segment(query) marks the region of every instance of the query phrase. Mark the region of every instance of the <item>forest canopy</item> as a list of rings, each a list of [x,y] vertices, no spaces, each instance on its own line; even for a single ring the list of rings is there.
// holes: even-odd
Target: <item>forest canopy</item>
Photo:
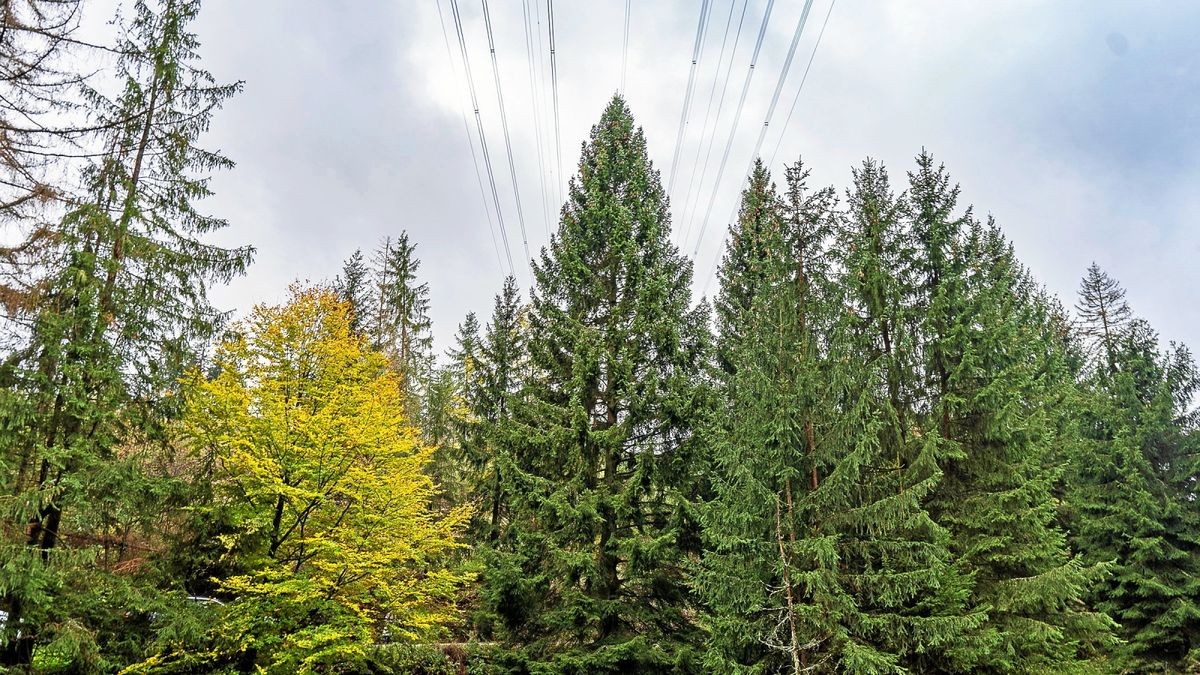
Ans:
[[[1165,342],[1128,302],[1120,282],[1093,263],[1072,299],[1055,298],[1022,263],[1000,225],[966,205],[948,169],[923,149],[901,175],[870,158],[853,168],[848,186],[814,186],[807,163],[754,164],[727,232],[713,297],[695,297],[693,261],[672,241],[672,205],[627,101],[613,96],[586,137],[549,244],[534,255],[529,289],[505,278],[488,317],[466,312],[448,352],[436,354],[418,243],[404,229],[349,256],[335,279],[292,284],[281,304],[261,304],[235,322],[207,293],[248,269],[252,248],[217,244],[240,228],[202,210],[212,173],[234,165],[201,143],[212,117],[241,84],[221,84],[202,68],[190,26],[200,8],[195,0],[134,1],[112,48],[75,41],[77,1],[23,0],[6,9],[0,39],[2,67],[0,221],[17,239],[0,250],[0,518],[0,667],[10,672],[234,673],[1135,673],[1200,671],[1200,417],[1195,404],[1200,372],[1186,346]],[[96,48],[113,57],[119,85],[107,88],[70,68]]]

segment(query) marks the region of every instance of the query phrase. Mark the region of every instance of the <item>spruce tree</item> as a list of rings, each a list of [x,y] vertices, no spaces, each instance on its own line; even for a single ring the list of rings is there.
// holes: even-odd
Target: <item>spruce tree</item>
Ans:
[[[503,468],[510,514],[486,575],[485,595],[502,628],[506,658],[522,661],[521,669],[539,672],[586,673],[679,672],[692,670],[698,633],[694,625],[694,604],[686,585],[687,549],[695,545],[695,528],[685,512],[692,457],[690,421],[706,322],[703,310],[690,308],[691,265],[671,243],[666,194],[648,158],[644,134],[635,125],[624,101],[617,96],[606,108],[585,146],[557,232],[534,266],[528,347],[532,367],[507,437],[513,461]]]
[[[920,351],[916,342],[914,242],[902,222],[902,203],[892,192],[885,168],[869,159],[854,174],[854,184],[848,195],[848,212],[838,234],[841,312],[830,336],[831,383],[839,402],[827,438],[829,456],[838,459],[815,493],[831,516],[824,526],[840,536],[837,559],[844,586],[854,604],[847,605],[829,642],[837,668],[846,672],[865,673],[936,670],[938,663],[960,649],[985,616],[966,605],[970,590],[970,576],[953,564],[948,531],[931,517],[925,505],[941,479],[940,463],[945,459],[945,447],[921,433],[918,420]]]
[[[777,230],[782,216],[780,201],[768,172],[760,158],[755,163],[746,188],[742,193],[738,219],[730,228],[730,235],[727,239],[726,248],[718,274],[720,289],[714,303],[717,333],[715,339],[715,350],[718,369],[730,375],[734,370],[732,353],[742,330],[741,322],[745,320],[760,282],[765,272],[760,263],[768,255],[765,249],[767,232]]]
[[[343,263],[342,272],[335,280],[334,287],[342,301],[349,303],[351,314],[351,328],[355,333],[362,334],[368,325],[370,316],[368,278],[369,270],[365,262],[361,249],[356,249],[352,255]]]
[[[1073,545],[1090,561],[1114,561],[1112,574],[1092,590],[1091,601],[1117,621],[1126,644],[1119,666],[1137,671],[1194,669],[1200,660],[1200,513],[1196,507],[1195,482],[1200,445],[1192,400],[1197,388],[1197,371],[1187,350],[1174,345],[1164,353],[1153,330],[1126,306],[1121,286],[1093,265],[1082,285],[1079,302],[1080,331],[1091,355],[1081,383],[1082,408],[1077,445],[1068,469],[1066,498]]]
[[[1060,474],[1050,455],[1057,444],[1063,390],[1071,385],[1068,373],[1055,366],[1054,349],[1047,333],[1048,313],[1003,236],[994,225],[974,222],[970,209],[956,210],[959,188],[929,154],[922,151],[909,178],[906,207],[915,243],[916,300],[923,394],[929,408],[921,430],[925,442],[939,447],[944,475],[929,504],[934,517],[950,534],[950,546],[959,567],[973,577],[970,605],[988,617],[962,649],[950,654],[940,667],[969,672],[1005,672],[1033,668],[1064,668],[1076,661],[1083,641],[1100,646],[1109,628],[1106,618],[1087,612],[1079,599],[1096,574],[1070,555],[1064,534],[1057,526],[1053,488]]]
[[[834,219],[834,190],[807,190],[807,172],[800,163],[787,168],[787,199],[779,200],[760,164],[751,185],[743,194],[743,218],[732,228],[722,269],[722,294],[715,300],[722,319],[717,344],[724,345],[719,411],[704,433],[711,452],[713,497],[702,510],[707,550],[695,583],[711,609],[711,641],[705,664],[715,672],[751,667],[769,672],[788,670],[797,673],[836,658],[844,631],[837,618],[854,609],[837,566],[838,535],[825,527],[831,512],[818,490],[832,458],[823,454],[818,440],[826,433],[834,410],[826,378],[829,366],[823,336],[834,319],[826,242]]]
[[[396,239],[387,238],[377,250],[374,258],[375,288],[370,303],[373,307],[368,332],[373,345],[385,353],[401,377],[410,412],[420,416],[423,390],[432,377],[434,364],[432,330],[429,314],[429,284],[419,280],[418,273],[421,262],[416,253],[416,244],[410,241],[407,232],[402,232]]]
[[[120,95],[110,100],[97,91],[89,92],[110,149],[86,171],[87,196],[72,207],[55,229],[52,254],[42,269],[48,272],[36,306],[27,316],[23,344],[6,358],[0,370],[0,446],[6,466],[3,508],[9,522],[0,554],[0,584],[5,612],[3,665],[28,664],[31,646],[57,642],[68,653],[84,653],[92,640],[120,639],[126,628],[107,618],[121,615],[114,603],[135,601],[130,593],[115,599],[111,589],[131,587],[91,565],[94,552],[67,537],[87,527],[89,510],[123,498],[120,491],[146,485],[143,481],[113,480],[122,467],[137,476],[140,467],[124,465],[117,451],[124,444],[164,438],[164,426],[177,410],[175,391],[184,369],[196,363],[198,350],[213,333],[222,316],[207,301],[206,288],[241,273],[251,258],[250,249],[225,249],[206,242],[207,236],[227,223],[196,210],[196,202],[209,194],[206,173],[232,165],[224,156],[195,146],[215,110],[241,86],[217,84],[197,63],[197,39],[186,29],[198,12],[199,2],[168,0],[161,4],[136,2],[121,44],[116,73],[123,85]]]

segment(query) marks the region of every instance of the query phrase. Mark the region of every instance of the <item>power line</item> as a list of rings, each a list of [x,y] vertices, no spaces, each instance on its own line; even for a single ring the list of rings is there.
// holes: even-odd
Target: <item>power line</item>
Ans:
[[[543,42],[543,36],[541,22],[540,3],[534,0],[532,4],[534,8],[536,21],[538,46],[537,47],[538,59],[539,91],[540,98],[539,106],[544,118],[546,114],[546,100],[548,96],[546,92],[546,73],[547,69],[545,44]],[[548,170],[552,186],[559,185],[557,171],[552,165]],[[549,164],[549,138],[543,136],[543,144],[547,157],[547,164]],[[556,225],[558,211],[561,204],[561,195],[559,191],[556,198],[560,201],[553,210]],[[548,135],[548,131],[544,128],[542,133]]]
[[[690,103],[693,94],[695,75],[702,48],[709,15],[712,7],[710,0],[703,0],[697,27],[687,85],[684,97],[676,143],[669,175],[668,194],[673,193],[673,186],[677,173],[677,167],[687,121]]]
[[[535,74],[534,61],[536,51],[533,43],[532,22],[529,10],[529,0],[522,0],[522,4],[527,54],[530,88],[530,97],[535,129],[535,134],[539,171],[539,184],[544,221],[548,239],[550,232],[550,220],[546,189],[546,175],[544,154],[542,142],[542,124],[540,110],[537,101],[537,86]]]
[[[800,39],[808,18],[814,0],[806,0],[801,16],[798,22],[782,69],[777,82],[771,101],[752,154],[749,166],[739,187],[740,192],[753,168],[754,162],[758,157],[760,151],[792,63]]]
[[[735,35],[735,39],[729,63],[727,67],[718,104],[717,113],[713,128],[708,140],[708,147],[705,153],[705,159],[700,174],[698,185],[701,189],[708,174],[708,169],[711,159],[717,131],[723,110],[729,80],[736,55],[736,50],[739,43],[748,4],[748,0],[743,5],[743,9]],[[686,245],[695,222],[695,211],[699,205],[699,201],[702,191],[698,190],[695,203],[685,203],[684,214],[687,225],[684,237],[681,241],[681,246]]]
[[[801,80],[784,123],[778,140],[773,152],[768,166],[773,166],[789,124],[795,110],[818,48],[820,44],[837,0],[832,0],[819,32]]]
[[[526,258],[527,264],[532,260],[529,249],[523,212],[512,150],[511,139],[507,122],[506,110],[502,90],[497,58],[488,8],[487,0],[482,0],[482,6],[496,88],[497,95],[511,178],[513,186],[513,191]]]
[[[697,254],[711,215],[712,209],[736,133],[745,101],[753,75],[774,4],[774,0],[768,0],[767,6],[759,32],[745,81],[741,93],[730,132],[712,189],[704,220],[697,239],[696,249],[693,255]]]
[[[704,147],[704,138],[709,137],[708,125],[712,111],[712,106],[718,81],[721,79],[720,75],[721,65],[724,61],[728,35],[732,22],[732,18],[736,5],[736,0],[731,0],[730,6],[722,39],[721,49],[714,73],[713,81],[708,99],[704,121],[701,128],[700,142],[696,145],[696,153],[692,163],[687,192],[683,204],[684,208],[680,215],[685,215],[694,190],[700,156]],[[728,85],[728,73],[732,68],[733,60],[736,53],[737,39],[736,37],[730,57],[730,65],[726,72],[725,84]],[[744,20],[748,0],[743,0],[743,6],[741,18]],[[741,21],[739,21],[738,30],[738,35],[740,38]],[[719,119],[720,105],[718,105],[718,120],[714,124],[714,128]],[[687,239],[690,232],[686,232],[683,241]],[[722,92],[722,104],[725,91],[723,87]]]
[[[491,162],[481,117],[472,73],[470,68],[469,61],[461,19],[456,0],[450,0],[451,8],[462,58],[478,132],[485,166],[489,181],[490,189],[502,235],[506,257],[509,264],[510,275],[515,273],[501,207],[495,180],[494,170]]]
[[[760,133],[759,144],[761,143],[775,106],[783,80],[786,76],[800,34],[806,22],[811,3],[809,0],[806,5],[796,31],[780,81],[763,127],[764,131]],[[784,125],[784,132],[798,101],[816,52],[824,33],[836,1],[832,0],[815,43],[791,107]],[[720,252],[712,261],[702,294],[706,294],[710,285],[718,264]],[[751,159],[751,166],[743,180],[743,186],[753,168],[753,162],[758,153],[759,148],[756,144],[755,152]],[[772,157],[771,162],[768,166],[773,165],[775,155],[778,151],[782,138],[782,132]],[[738,206],[735,202],[735,209],[730,218],[731,223],[735,217],[736,219]],[[739,186],[739,192],[743,189]],[[698,241],[697,250],[699,245]]]
[[[556,57],[554,29],[553,0],[547,0],[548,20],[549,48],[551,68],[551,80],[552,84],[556,155],[558,171],[557,185],[559,197],[558,201],[561,206],[562,202],[562,186],[563,182],[562,173],[561,142],[559,114]]]
[[[495,224],[491,216],[491,212],[488,207],[486,191],[484,187],[473,139],[467,119],[465,104],[460,110],[461,116],[468,142],[486,217],[488,222],[489,230],[499,266],[503,270],[504,262],[500,253],[500,248],[496,235]],[[444,20],[441,0],[437,0],[439,22],[442,30],[448,59],[456,78],[458,74]],[[509,265],[511,275],[512,271],[511,259]]]
[[[623,94],[625,90],[629,33],[631,6],[631,0],[626,0],[625,7],[624,35],[623,44],[620,91]]]

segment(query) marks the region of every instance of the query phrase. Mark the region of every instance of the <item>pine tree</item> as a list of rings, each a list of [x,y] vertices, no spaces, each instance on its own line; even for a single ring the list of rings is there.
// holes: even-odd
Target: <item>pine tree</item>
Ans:
[[[591,131],[556,234],[535,265],[528,347],[532,366],[507,439],[513,461],[503,468],[510,515],[487,572],[485,595],[509,647],[504,658],[523,661],[526,670],[572,673],[673,672],[691,670],[697,636],[692,600],[685,584],[687,547],[694,545],[695,528],[685,513],[692,450],[690,420],[707,319],[700,310],[690,309],[691,265],[670,242],[666,195],[648,159],[644,134],[636,126],[623,100],[616,96]]]
[[[1119,635],[1127,641],[1121,666],[1138,671],[1193,668],[1200,660],[1200,538],[1196,537],[1200,519],[1195,497],[1198,439],[1192,400],[1197,388],[1197,372],[1188,352],[1178,346],[1162,353],[1155,332],[1123,303],[1124,290],[1093,264],[1080,290],[1079,313],[1090,360],[1081,384],[1082,406],[1078,442],[1068,468],[1066,496],[1072,543],[1089,561],[1115,561],[1111,576],[1093,589],[1091,600],[1120,624]]]
[[[1101,646],[1108,629],[1107,618],[1087,612],[1079,599],[1096,574],[1070,555],[1063,532],[1057,528],[1053,489],[1060,471],[1051,463],[1064,388],[1070,387],[1069,373],[1055,366],[1054,347],[1045,330],[1049,316],[999,229],[973,220],[970,209],[956,213],[959,188],[927,152],[917,156],[917,171],[910,172],[906,206],[917,249],[915,258],[919,340],[928,417],[922,425],[925,442],[938,446],[944,475],[929,504],[935,519],[950,532],[950,547],[959,566],[974,578],[970,604],[989,618],[942,667],[971,672],[1003,672],[1031,668],[1061,669],[1075,662],[1082,642]]]
[[[125,87],[113,101],[93,90],[91,100],[106,131],[108,152],[87,171],[88,196],[69,211],[55,230],[53,256],[45,266],[49,273],[23,345],[6,359],[0,371],[1,449],[11,472],[6,475],[4,512],[10,523],[0,554],[0,585],[6,610],[4,664],[28,663],[30,646],[62,638],[88,641],[106,636],[78,628],[78,610],[87,597],[102,596],[108,586],[83,571],[90,556],[86,547],[64,545],[65,536],[85,526],[87,509],[114,496],[96,488],[122,485],[105,479],[120,444],[144,438],[163,438],[162,424],[177,411],[173,391],[182,372],[196,361],[197,348],[211,336],[221,317],[207,302],[206,288],[241,273],[251,257],[250,249],[224,249],[205,242],[206,236],[226,223],[196,211],[195,202],[209,194],[205,173],[232,165],[225,157],[194,145],[220,104],[239,90],[241,84],[219,85],[196,64],[197,39],[186,28],[198,11],[198,2],[168,0],[160,5],[135,2],[116,70]]]

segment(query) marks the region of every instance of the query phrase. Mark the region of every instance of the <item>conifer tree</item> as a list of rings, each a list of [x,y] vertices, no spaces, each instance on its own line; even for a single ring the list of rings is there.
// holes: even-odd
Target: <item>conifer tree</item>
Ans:
[[[431,322],[429,316],[429,283],[419,281],[418,274],[421,262],[416,255],[416,244],[410,241],[407,232],[402,232],[396,239],[386,238],[374,254],[372,264],[374,279],[370,301],[370,319],[366,328],[372,344],[386,354],[402,380],[407,403],[412,414],[421,415],[425,387],[433,376],[434,361]]]
[[[762,161],[758,159],[755,163],[747,185],[741,196],[741,205],[737,222],[731,225],[725,253],[718,274],[720,290],[713,304],[717,330],[715,348],[718,368],[725,373],[733,373],[732,353],[741,330],[740,322],[744,321],[749,311],[759,283],[765,272],[760,263],[767,254],[765,250],[767,232],[777,229],[782,216],[779,198]]]
[[[970,577],[953,564],[948,531],[932,519],[924,505],[941,479],[943,446],[921,435],[916,418],[920,353],[916,343],[914,308],[915,269],[913,240],[902,224],[902,205],[892,192],[885,168],[868,159],[854,174],[854,185],[848,194],[848,212],[837,240],[841,278],[839,319],[830,333],[830,360],[835,365],[828,377],[840,401],[827,438],[829,456],[838,459],[816,493],[831,514],[825,525],[841,537],[836,557],[850,598],[829,641],[838,668],[846,672],[874,673],[935,670],[939,661],[962,647],[970,632],[981,624],[983,615],[967,606]]]
[[[838,629],[838,619],[851,605],[836,563],[838,537],[823,526],[830,516],[817,492],[831,458],[821,455],[817,438],[826,431],[833,409],[825,379],[828,368],[822,336],[833,318],[825,241],[830,234],[835,198],[832,188],[810,192],[806,186],[807,172],[800,163],[787,168],[787,201],[777,199],[760,164],[753,184],[743,193],[743,215],[752,214],[767,202],[775,212],[742,219],[732,229],[722,271],[723,289],[716,302],[723,319],[717,343],[726,345],[720,412],[705,434],[711,448],[714,496],[702,512],[708,551],[695,582],[712,609],[710,646],[705,665],[720,672],[745,665],[772,672],[786,670],[798,673],[836,657],[838,648],[829,640]]]
[[[228,159],[194,145],[219,105],[239,90],[241,84],[219,85],[197,63],[197,38],[186,29],[198,10],[198,1],[168,0],[162,3],[136,2],[121,44],[117,73],[124,86],[114,100],[92,90],[90,99],[107,134],[106,153],[86,171],[87,195],[67,213],[55,230],[53,255],[45,262],[48,275],[21,346],[1,366],[0,445],[7,466],[4,513],[9,522],[0,554],[0,585],[4,590],[4,665],[28,663],[30,646],[69,637],[77,643],[106,637],[79,627],[77,616],[87,597],[104,596],[108,584],[82,572],[91,556],[85,548],[63,544],[93,503],[116,498],[97,487],[131,485],[104,479],[113,467],[117,445],[139,438],[162,438],[162,423],[176,412],[173,393],[183,369],[195,363],[197,348],[211,336],[221,317],[207,302],[206,288],[241,273],[251,257],[250,249],[224,249],[205,242],[206,236],[227,223],[197,211],[194,203],[209,194],[206,173],[231,166]]]
[[[496,296],[492,315],[478,349],[478,356],[472,376],[464,379],[467,385],[467,406],[474,422],[472,431],[464,435],[464,456],[473,478],[474,501],[479,504],[474,530],[479,540],[494,541],[500,534],[506,512],[502,467],[511,460],[508,450],[510,442],[506,435],[510,430],[513,408],[523,383],[527,362],[523,321],[523,309],[515,278],[509,275],[505,280],[502,292]]]
[[[910,172],[906,206],[916,246],[915,265],[922,382],[929,411],[922,430],[925,442],[939,446],[944,476],[929,504],[935,519],[948,530],[957,564],[974,578],[970,604],[989,618],[942,666],[967,671],[1007,672],[1024,668],[1061,668],[1075,662],[1083,640],[1099,646],[1109,629],[1106,618],[1087,612],[1079,600],[1094,575],[1070,555],[1064,533],[1057,528],[1053,488],[1060,470],[1051,463],[1064,388],[1071,386],[1068,373],[1054,366],[1054,348],[1045,330],[1049,316],[997,227],[972,220],[970,209],[956,211],[959,189],[927,152],[917,156],[917,171]]]
[[[342,271],[335,281],[335,288],[340,298],[349,304],[351,311],[351,327],[353,331],[360,334],[364,332],[369,322],[370,313],[368,280],[369,270],[365,262],[361,249],[356,249],[352,255],[343,263]]]
[[[507,437],[513,461],[503,468],[510,515],[487,572],[485,594],[510,648],[506,655],[530,671],[574,673],[680,672],[691,670],[698,633],[693,623],[694,604],[685,584],[686,549],[694,545],[695,527],[684,513],[692,454],[690,421],[706,322],[702,309],[690,309],[691,265],[671,243],[667,202],[659,177],[649,162],[644,135],[634,122],[624,101],[615,96],[590,133],[556,234],[535,265],[528,345],[532,368]]]
[[[1193,404],[1198,374],[1188,351],[1180,346],[1161,351],[1156,334],[1144,320],[1134,318],[1119,284],[1093,265],[1081,287],[1079,303],[1080,329],[1091,357],[1080,387],[1083,399],[1078,442],[1066,476],[1068,515],[1073,544],[1089,561],[1114,561],[1112,574],[1092,590],[1091,601],[1116,620],[1126,644],[1119,666],[1136,671],[1193,669],[1200,661],[1200,512],[1196,505],[1197,452],[1200,447]]]

